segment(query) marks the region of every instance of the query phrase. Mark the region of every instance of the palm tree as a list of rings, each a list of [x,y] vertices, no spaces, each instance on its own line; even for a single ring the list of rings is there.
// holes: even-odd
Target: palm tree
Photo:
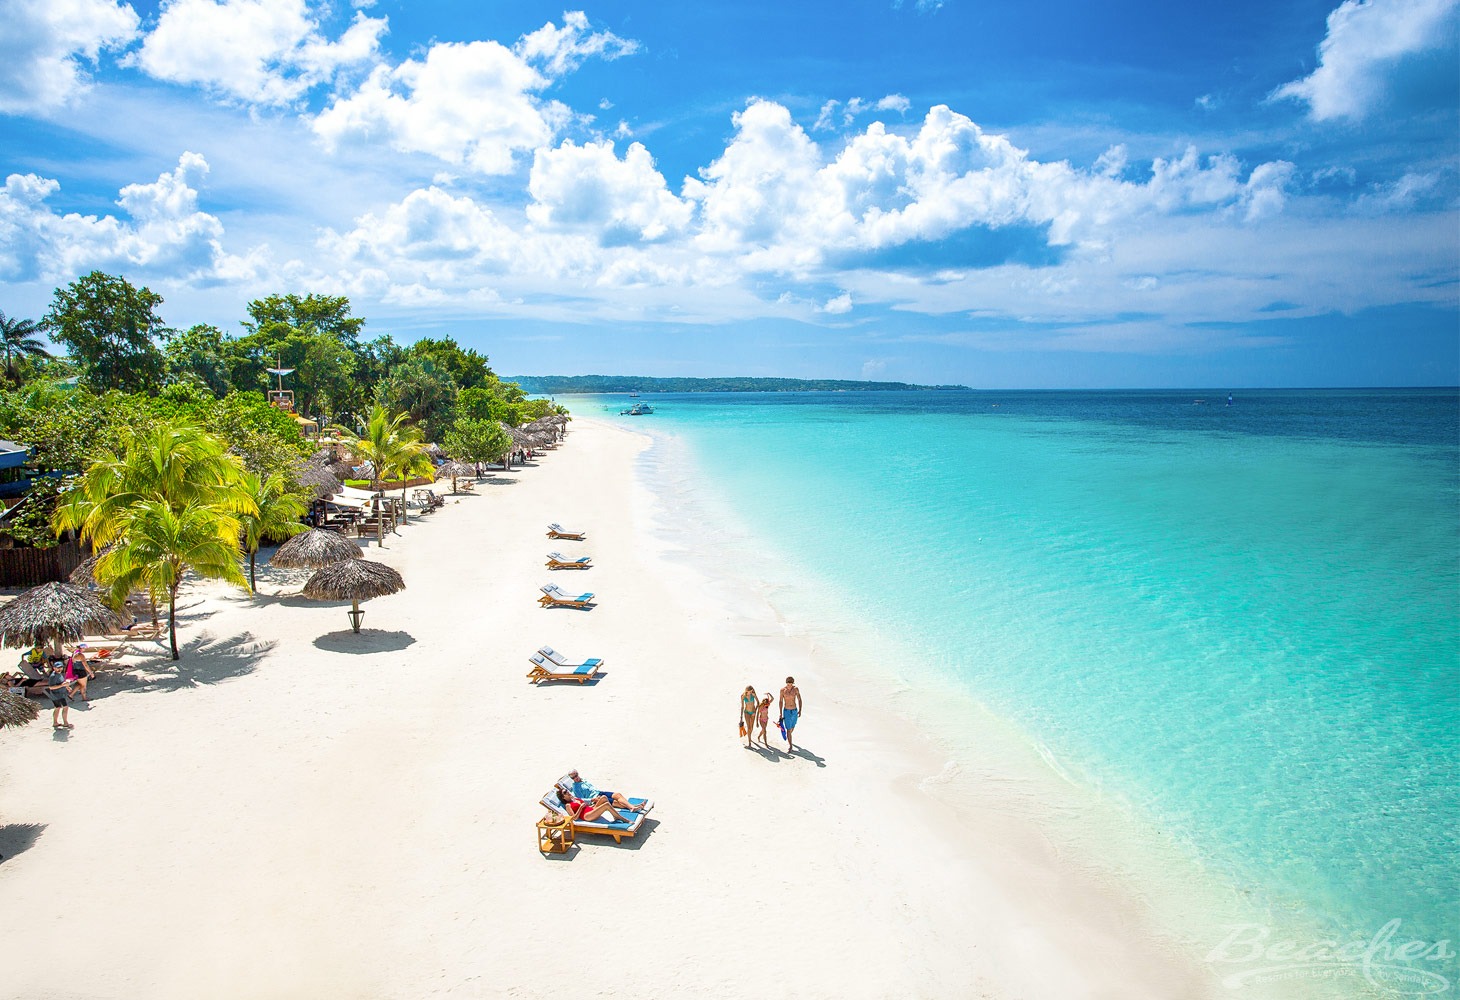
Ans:
[[[75,485],[63,497],[53,517],[52,526],[58,534],[67,529],[78,530],[82,539],[98,549],[122,537],[122,516],[134,503],[161,498],[175,509],[192,502],[217,503],[236,516],[256,512],[253,502],[236,489],[245,471],[241,459],[229,454],[221,440],[187,423],[162,423],[129,437],[122,456],[108,450],[101,453]]]
[[[165,596],[167,601],[171,659],[179,660],[176,626],[176,601],[179,588],[188,571],[205,578],[221,579],[248,590],[240,565],[238,538],[241,527],[239,519],[219,504],[191,500],[177,509],[161,498],[138,501],[124,510],[118,518],[124,540],[98,560],[95,572],[98,579],[110,581],[110,595],[118,605],[135,589],[144,589],[155,599]]]
[[[121,455],[105,450],[63,497],[51,519],[56,534],[72,528],[96,550],[110,544],[114,547],[99,559],[93,575],[108,588],[119,606],[134,587],[143,587],[154,600],[167,595],[173,660],[178,658],[175,614],[177,589],[189,569],[200,576],[223,579],[249,589],[239,567],[242,518],[259,516],[257,504],[241,486],[245,472],[241,459],[227,453],[224,443],[193,425],[162,424],[130,436]]]
[[[371,462],[377,480],[385,480],[392,476],[400,476],[403,513],[405,509],[406,482],[413,476],[430,472],[432,466],[419,430],[409,422],[409,414],[404,412],[390,416],[383,406],[376,404],[358,435],[352,436],[345,442],[356,457]]]
[[[38,335],[41,331],[33,320],[8,317],[0,311],[0,352],[3,356],[3,363],[7,378],[18,384],[17,361],[23,357],[51,357]]]
[[[256,555],[263,541],[282,541],[307,529],[300,519],[307,512],[308,504],[301,494],[290,491],[284,477],[276,473],[265,478],[254,472],[245,472],[238,487],[252,502],[256,512],[245,514],[242,518],[244,546],[249,558],[249,588],[256,591]]]

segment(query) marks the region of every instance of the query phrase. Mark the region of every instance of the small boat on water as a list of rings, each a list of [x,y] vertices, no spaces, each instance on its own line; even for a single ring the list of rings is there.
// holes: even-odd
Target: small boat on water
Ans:
[[[651,405],[642,401],[633,403],[629,408],[620,411],[620,415],[641,415],[652,414],[654,411]]]

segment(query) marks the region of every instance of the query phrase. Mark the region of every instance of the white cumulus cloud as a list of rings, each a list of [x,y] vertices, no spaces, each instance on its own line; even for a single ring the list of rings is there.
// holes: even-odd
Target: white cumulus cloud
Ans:
[[[526,61],[540,65],[548,77],[559,77],[579,67],[586,59],[596,56],[611,60],[638,52],[639,46],[636,41],[624,39],[607,31],[593,31],[583,11],[569,11],[563,13],[563,23],[560,27],[549,22],[535,31],[522,37],[514,47],[514,51]]]
[[[175,83],[200,86],[231,99],[254,104],[280,106],[295,102],[312,87],[332,79],[338,69],[374,59],[388,21],[357,12],[351,26],[335,41],[321,35],[318,22],[304,0],[172,0],[164,6],[155,26],[129,62],[154,78]]]
[[[423,60],[408,60],[393,68],[378,66],[354,93],[338,98],[312,121],[312,127],[329,147],[347,139],[382,140],[401,152],[422,153],[487,174],[502,174],[512,170],[514,155],[546,145],[570,113],[558,102],[543,102],[534,97],[549,81],[514,53],[494,40],[466,43],[439,43],[430,47]]]
[[[61,188],[57,181],[30,174],[9,176],[0,197],[0,279],[12,281],[66,280],[92,269],[116,269],[166,277],[197,284],[210,284],[244,277],[254,269],[257,261],[230,256],[222,248],[223,227],[215,216],[199,210],[195,186],[209,171],[203,156],[189,152],[181,156],[175,169],[160,175],[154,183],[124,186],[117,203],[128,218],[55,213],[45,202]]]
[[[569,11],[561,28],[550,23],[520,39],[512,49],[492,40],[435,43],[422,56],[393,66],[380,65],[352,92],[339,94],[310,124],[329,149],[348,140],[383,141],[402,153],[424,153],[487,175],[510,173],[518,155],[545,147],[574,116],[564,104],[538,96],[555,80],[593,56],[612,59],[637,51],[637,44],[607,32],[594,32],[584,14]]]
[[[63,106],[85,89],[89,81],[81,63],[95,63],[103,50],[124,47],[136,37],[140,18],[129,4],[107,0],[0,0],[0,112],[15,114],[44,113]]]
[[[528,185],[533,202],[527,209],[528,218],[541,228],[589,228],[599,233],[601,241],[608,244],[658,240],[681,232],[690,221],[693,206],[670,193],[645,146],[636,142],[629,145],[622,160],[616,156],[612,142],[590,142],[580,146],[568,140],[556,148],[536,151]]]
[[[1328,18],[1326,35],[1319,47],[1319,65],[1310,75],[1282,86],[1273,92],[1273,97],[1298,99],[1307,102],[1314,120],[1341,118],[1362,119],[1376,107],[1385,92],[1389,74],[1402,59],[1452,43],[1455,36],[1455,12],[1460,0],[1345,0]]]

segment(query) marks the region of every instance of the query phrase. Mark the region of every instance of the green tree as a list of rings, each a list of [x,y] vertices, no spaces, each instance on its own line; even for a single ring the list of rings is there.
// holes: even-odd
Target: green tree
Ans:
[[[305,327],[271,324],[237,340],[230,381],[237,389],[265,392],[276,387],[275,379],[265,370],[278,366],[295,369],[293,374],[285,377],[285,388],[293,391],[296,411],[304,416],[326,412],[335,417],[348,412],[348,401],[361,395],[355,372],[355,355],[335,334]]]
[[[283,476],[276,474],[263,477],[253,472],[245,472],[238,487],[252,502],[255,511],[242,515],[243,544],[249,559],[249,588],[256,591],[256,553],[265,541],[282,541],[307,529],[300,521],[308,509],[308,504],[302,493],[295,491]]]
[[[22,359],[50,358],[49,353],[39,337],[40,329],[33,320],[9,317],[0,311],[0,350],[3,354],[4,373],[11,384],[19,384],[22,380],[20,372]]]
[[[71,356],[83,366],[84,379],[93,389],[135,391],[153,388],[161,381],[163,358],[152,337],[165,329],[156,311],[163,299],[145,287],[136,288],[123,278],[95,271],[55,291],[51,307],[40,326],[56,342],[66,346]]]
[[[111,600],[119,606],[133,590],[144,589],[154,600],[166,596],[171,659],[179,660],[176,625],[176,602],[179,589],[188,572],[204,578],[221,579],[246,590],[250,588],[241,570],[239,556],[239,519],[221,504],[195,501],[176,506],[161,498],[139,500],[119,512],[118,525],[124,540],[98,559],[94,573],[99,581],[108,581]]]
[[[407,360],[406,350],[395,343],[389,335],[382,335],[368,342],[355,344],[351,349],[354,359],[354,377],[333,411],[338,423],[348,415],[352,423],[360,415],[366,414],[375,401],[377,387],[388,379],[392,371]]]
[[[432,465],[418,429],[410,424],[408,414],[402,412],[392,415],[382,406],[376,405],[358,433],[347,440],[347,445],[357,458],[370,461],[374,467],[376,480],[383,481],[396,476],[401,480],[402,508],[405,509],[406,482],[415,475],[425,475],[431,471]]]
[[[83,388],[61,389],[51,382],[33,381],[16,391],[0,392],[0,435],[30,445],[32,450],[28,465],[38,471],[80,472],[89,464],[92,456],[104,449],[120,449],[127,434],[151,424],[154,418],[145,398],[113,391],[98,396]]]
[[[508,433],[498,422],[490,420],[460,419],[444,438],[443,447],[447,454],[456,459],[476,464],[500,460],[511,449],[512,441]]]
[[[222,579],[248,589],[239,565],[240,518],[259,513],[252,499],[240,488],[244,471],[241,459],[227,453],[223,441],[188,423],[161,423],[129,435],[121,452],[103,451],[60,500],[51,521],[55,533],[73,529],[96,550],[115,543],[111,551],[99,560],[94,574],[120,604],[134,587],[144,587],[154,599],[167,596],[172,657],[178,659],[175,612],[177,591],[188,570],[204,577]]]
[[[230,379],[236,358],[236,340],[228,336],[216,327],[208,324],[197,324],[185,331],[167,336],[164,347],[165,377],[171,383],[190,382],[206,387],[214,396],[226,396],[232,387]]]
[[[434,369],[430,361],[409,360],[397,368],[379,390],[382,404],[393,411],[406,413],[429,440],[438,440],[451,422],[456,392],[451,380]]]
[[[250,319],[242,325],[251,333],[265,332],[271,327],[285,327],[327,334],[349,347],[354,346],[365,323],[364,318],[350,316],[351,307],[348,297],[309,294],[302,297],[293,293],[283,295],[277,294],[248,302],[247,309]]]
[[[410,357],[432,364],[437,372],[446,374],[460,390],[483,385],[490,378],[495,378],[488,366],[488,357],[479,354],[473,349],[463,350],[454,339],[448,337],[439,339],[420,338],[407,350]]]

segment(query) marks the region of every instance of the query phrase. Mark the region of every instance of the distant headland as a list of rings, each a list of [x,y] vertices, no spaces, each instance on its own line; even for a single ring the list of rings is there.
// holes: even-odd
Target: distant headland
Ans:
[[[962,385],[921,385],[897,382],[859,381],[850,380],[740,377],[705,378],[660,378],[637,376],[584,375],[580,376],[513,376],[508,380],[518,383],[524,391],[541,395],[626,393],[631,392],[785,392],[810,391],[922,391],[957,390],[970,388]]]

